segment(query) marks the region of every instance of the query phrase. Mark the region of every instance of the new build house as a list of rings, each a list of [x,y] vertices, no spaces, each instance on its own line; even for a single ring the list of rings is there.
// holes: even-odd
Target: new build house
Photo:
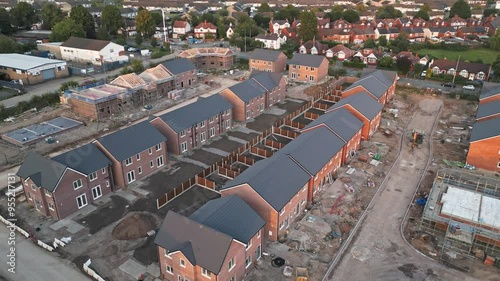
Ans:
[[[387,92],[388,88],[379,80],[372,76],[365,76],[367,77],[361,78],[345,89],[342,93],[342,98],[348,97],[356,94],[360,92],[364,92],[366,93],[375,100],[385,106],[387,99]]]
[[[295,163],[288,155],[281,154],[257,162],[235,178],[222,187],[221,192],[222,197],[233,195],[238,195],[259,214],[262,219],[266,222],[264,234],[266,238],[272,241],[277,241],[279,237],[285,233],[290,225],[299,214],[304,211],[307,198],[308,183],[310,179],[310,175]]]
[[[208,202],[188,218],[170,211],[166,216],[156,236],[154,241],[158,248],[161,277],[167,280],[189,280],[194,281],[217,280],[243,280],[244,276],[260,258],[262,253],[262,231],[265,221],[247,204],[237,196],[230,196],[223,198],[216,199]]]
[[[264,110],[277,103],[284,100],[286,89],[286,83],[281,73],[259,72],[254,72],[252,76],[249,79],[232,86],[220,92],[223,97],[233,105],[233,118],[238,121],[242,121],[259,116]]]
[[[113,182],[110,169],[111,161],[93,144],[88,144],[81,147],[74,149],[50,159],[35,152],[30,152],[21,166],[17,173],[21,180],[28,204],[32,205],[36,211],[44,215],[58,220],[66,217],[112,191]]]
[[[345,108],[363,122],[363,126],[361,136],[362,140],[368,140],[371,136],[378,128],[381,121],[381,117],[383,106],[379,103],[371,96],[365,92],[360,92],[350,96],[342,99],[325,112],[328,113],[339,109],[340,108]]]
[[[467,163],[478,168],[496,172],[500,172],[500,121],[500,117],[499,117],[480,122],[476,122],[473,126],[469,142],[470,142],[467,157]]]
[[[169,72],[169,74],[175,77],[176,88],[178,89],[187,88],[194,84],[197,79],[197,70],[194,64],[189,60],[185,58],[179,58],[177,59],[169,60],[162,63],[163,67]]]
[[[139,180],[163,167],[168,159],[167,155],[166,138],[147,121],[143,121],[102,137],[98,139],[94,142],[111,161],[115,186],[122,188],[126,187],[135,181]]]
[[[326,57],[318,55],[304,54],[296,53],[293,57],[289,62],[289,73],[288,78],[293,81],[297,81],[304,82],[314,83],[318,82],[322,80],[327,76],[328,72],[328,67],[329,63]]]
[[[362,70],[361,78],[365,78],[366,77],[371,76],[375,78],[382,83],[388,88],[386,91],[386,101],[392,99],[395,93],[396,85],[398,79],[397,72],[393,71],[382,70],[366,68]]]
[[[359,148],[362,134],[363,122],[356,117],[355,115],[345,108],[343,107],[322,115],[306,126],[302,131],[303,132],[313,131],[318,128],[325,127],[342,139],[344,145],[342,155],[342,165],[346,164],[348,159],[354,156],[355,151]]]
[[[221,96],[217,94],[206,97],[199,97],[196,101],[166,113],[151,120],[151,124],[167,138],[168,147],[168,151],[175,154],[181,154],[204,144],[210,139],[220,135],[232,127],[232,105]]]
[[[479,103],[480,105],[494,101],[500,100],[500,83],[484,82],[481,91],[479,99]]]
[[[281,72],[285,71],[287,62],[287,57],[283,52],[274,50],[259,49],[255,49],[252,53],[249,58],[249,67],[250,71],[257,70],[261,71],[274,72]]]

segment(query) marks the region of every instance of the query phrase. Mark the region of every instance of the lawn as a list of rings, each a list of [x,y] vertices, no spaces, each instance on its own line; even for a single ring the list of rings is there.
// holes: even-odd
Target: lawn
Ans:
[[[472,49],[465,51],[453,51],[449,50],[429,49],[423,49],[418,51],[419,56],[424,55],[430,55],[435,57],[441,59],[445,58],[449,60],[456,60],[460,54],[460,61],[466,61],[475,62],[480,59],[485,63],[490,64],[495,61],[496,57],[500,55],[500,51],[490,50],[492,49],[479,48],[481,49]]]

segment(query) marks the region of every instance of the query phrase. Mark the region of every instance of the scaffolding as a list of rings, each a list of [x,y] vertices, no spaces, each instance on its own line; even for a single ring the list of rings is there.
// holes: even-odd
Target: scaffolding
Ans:
[[[434,235],[437,240],[441,260],[446,264],[467,272],[471,267],[471,262],[478,258],[483,259],[486,255],[500,258],[500,220],[497,219],[500,212],[500,180],[457,169],[443,168],[438,171],[426,203],[420,224],[420,230]]]

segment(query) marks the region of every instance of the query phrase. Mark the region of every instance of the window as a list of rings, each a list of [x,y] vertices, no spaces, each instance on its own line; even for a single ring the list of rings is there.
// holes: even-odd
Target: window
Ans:
[[[250,241],[247,243],[246,249],[248,250],[252,245],[252,240],[248,240]]]
[[[126,158],[125,164],[126,162],[126,166],[128,166],[132,164],[132,158],[128,158],[127,160]]]
[[[51,197],[52,195],[52,193],[48,190],[45,189],[45,192],[46,196]]]
[[[213,123],[215,119],[215,117],[210,117],[209,122],[209,123]]]
[[[235,264],[234,257],[229,261],[228,266],[228,270],[231,271],[235,266]]]
[[[314,71],[316,69],[313,67],[311,67],[311,71]]]
[[[150,162],[150,168],[153,168],[154,166],[154,162],[152,159]]]
[[[94,181],[97,177],[97,173],[96,172],[92,172],[94,173],[89,174],[89,181]]]
[[[180,266],[185,267],[186,265],[185,264],[185,260],[181,259],[180,260]]]
[[[227,120],[225,121],[226,123],[226,127],[228,130],[231,126],[231,120]]]
[[[292,69],[295,69],[296,67],[296,65],[292,65]]]
[[[82,187],[82,183],[81,179],[79,179],[75,181],[74,180],[73,185],[74,189],[76,190]],[[32,187],[33,189],[33,184]]]
[[[35,191],[36,190],[36,186],[33,184],[31,184],[31,189]]]
[[[50,210],[54,210],[54,206],[52,202],[50,202],[48,203],[48,207]]]
[[[257,236],[259,239],[261,235],[261,230],[259,230]]]
[[[32,200],[31,193],[27,193],[29,201],[30,200]]]
[[[76,198],[78,209],[80,209],[85,206],[87,205],[87,201],[86,194],[83,194],[77,197]]]
[[[137,154],[136,156],[136,160],[140,160],[140,154]]]
[[[210,278],[211,277],[210,272],[211,271],[206,270],[208,269],[202,268],[201,269],[201,274],[206,277]]]
[[[200,140],[201,142],[205,142],[206,140],[206,133],[204,132],[203,131],[200,135]]]
[[[186,142],[182,142],[180,146],[181,150],[181,154],[182,153],[187,151],[187,142],[185,141]]]
[[[202,128],[205,127],[205,121],[202,121],[200,124],[201,129]]]
[[[314,81],[314,76],[309,76],[309,80],[312,81]]]
[[[209,133],[209,137],[211,138],[215,136],[215,127],[211,127],[213,128],[210,128]]]
[[[497,165],[497,168],[500,168],[500,160]]]
[[[135,181],[135,172],[133,171],[131,171],[127,173],[127,177],[128,183],[131,183]]]
[[[157,144],[155,147],[156,151],[162,150],[161,149],[161,143]]]
[[[138,174],[142,174],[142,168],[140,165],[138,168]]]
[[[102,174],[106,174],[106,168],[102,168],[101,171]]]
[[[282,215],[284,214],[285,210],[284,206],[283,208],[280,212],[279,214]]]
[[[152,153],[152,148],[149,148],[148,150],[148,154],[151,155]]]
[[[185,130],[184,130],[180,132],[180,137],[184,137],[186,135]]]
[[[291,74],[291,79],[295,79],[296,78],[296,74],[297,73],[293,72]]]
[[[236,281],[236,277],[234,276],[232,276],[229,281]]]
[[[106,181],[106,187],[109,187],[110,186],[109,181]]]
[[[166,268],[166,272],[172,274],[174,273],[173,268],[171,266],[167,265]]]
[[[102,196],[102,193],[100,185],[93,187],[92,189],[92,193],[94,201],[96,199],[97,199]]]
[[[157,158],[157,167],[160,167],[164,165],[163,158],[163,156],[161,156]]]
[[[301,204],[302,205],[306,204],[305,203],[305,199],[302,199]]]
[[[225,111],[225,115],[229,115],[230,114],[230,110],[229,109]]]
[[[251,265],[252,261],[252,257],[250,256],[248,256],[245,261],[245,267],[247,268]]]

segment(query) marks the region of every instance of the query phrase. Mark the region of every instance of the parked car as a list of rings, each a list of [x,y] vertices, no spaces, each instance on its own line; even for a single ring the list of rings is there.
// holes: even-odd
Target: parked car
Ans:
[[[133,47],[129,47],[127,51],[132,52],[136,52],[137,50],[137,49]]]
[[[467,90],[474,91],[475,89],[476,88],[472,85],[466,85],[462,87],[464,90]]]
[[[440,85],[442,86],[451,88],[455,88],[457,86],[453,83],[444,83]]]
[[[427,75],[427,71],[424,70],[421,74],[421,77],[425,77]]]

